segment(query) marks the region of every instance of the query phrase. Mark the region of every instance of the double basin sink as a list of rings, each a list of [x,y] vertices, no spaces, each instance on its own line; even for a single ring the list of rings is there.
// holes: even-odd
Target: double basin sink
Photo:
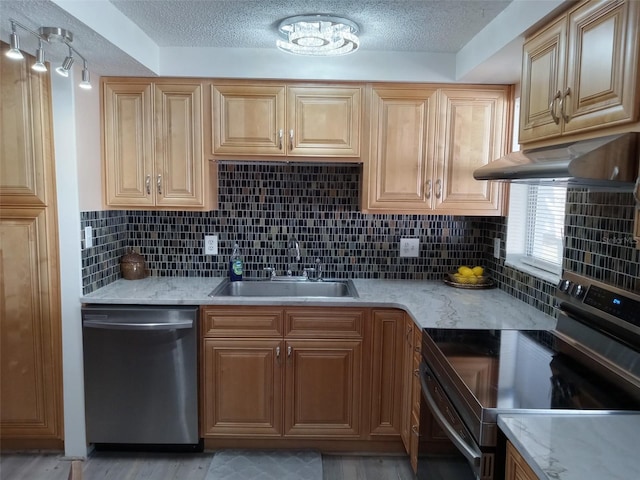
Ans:
[[[353,298],[358,298],[358,294],[352,280],[323,280],[319,281],[303,280],[287,280],[285,276],[283,279],[273,280],[267,279],[245,280],[232,282],[226,279],[208,295],[212,297],[297,297],[330,298],[342,297]]]

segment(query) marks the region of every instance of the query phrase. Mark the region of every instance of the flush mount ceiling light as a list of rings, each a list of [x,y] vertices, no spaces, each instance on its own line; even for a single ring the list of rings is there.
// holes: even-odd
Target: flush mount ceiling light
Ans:
[[[318,56],[331,56],[342,55],[354,52],[358,48],[360,43],[357,35],[359,28],[357,24],[345,18],[321,14],[313,14],[289,17],[282,20],[277,28],[284,40],[279,40],[275,43],[279,49],[292,54]]]
[[[56,68],[56,72],[65,77],[69,77],[69,72],[74,61],[74,53],[83,61],[82,80],[79,86],[84,89],[90,89],[91,87],[89,72],[86,59],[70,44],[73,42],[73,34],[71,31],[57,27],[40,27],[37,32],[12,19],[8,19],[11,23],[10,46],[5,55],[13,60],[22,60],[24,57],[20,49],[19,36],[18,37],[17,26],[38,39],[38,47],[35,53],[36,60],[32,67],[35,72],[46,72],[44,43],[51,45],[55,43],[61,43],[68,47],[68,54],[60,67]]]

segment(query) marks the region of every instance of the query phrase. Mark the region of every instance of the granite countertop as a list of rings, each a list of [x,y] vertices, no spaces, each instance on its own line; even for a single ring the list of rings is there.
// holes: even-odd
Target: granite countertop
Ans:
[[[202,305],[298,305],[350,306],[400,308],[408,312],[419,326],[424,327],[493,329],[498,328],[537,329],[554,329],[556,321],[551,317],[498,289],[475,290],[453,288],[439,281],[423,280],[395,280],[353,279],[360,298],[231,297],[209,297],[208,294],[225,278],[150,277],[142,280],[119,280],[81,298],[81,303],[106,304]]]
[[[638,455],[638,442],[640,438],[640,414],[593,415],[547,415],[507,414],[498,416],[498,425],[540,479],[547,480],[627,480],[640,478],[640,455]]]

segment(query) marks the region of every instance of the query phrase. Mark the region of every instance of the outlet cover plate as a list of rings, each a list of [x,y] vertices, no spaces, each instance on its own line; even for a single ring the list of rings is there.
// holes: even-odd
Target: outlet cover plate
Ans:
[[[494,258],[499,259],[500,257],[501,242],[500,238],[496,237],[495,239],[494,237],[494,250],[493,254]]]
[[[415,238],[401,238],[400,243],[400,257],[419,257],[419,239]]]
[[[205,235],[204,240],[204,251],[205,255],[218,255],[218,235]]]

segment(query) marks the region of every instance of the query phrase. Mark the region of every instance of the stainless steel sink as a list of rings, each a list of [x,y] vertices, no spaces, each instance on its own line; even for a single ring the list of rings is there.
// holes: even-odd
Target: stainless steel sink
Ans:
[[[358,294],[354,284],[351,280],[296,281],[280,280],[276,281],[266,280],[248,280],[232,282],[226,279],[208,295],[212,297],[304,297],[327,298],[343,297],[358,298]]]

